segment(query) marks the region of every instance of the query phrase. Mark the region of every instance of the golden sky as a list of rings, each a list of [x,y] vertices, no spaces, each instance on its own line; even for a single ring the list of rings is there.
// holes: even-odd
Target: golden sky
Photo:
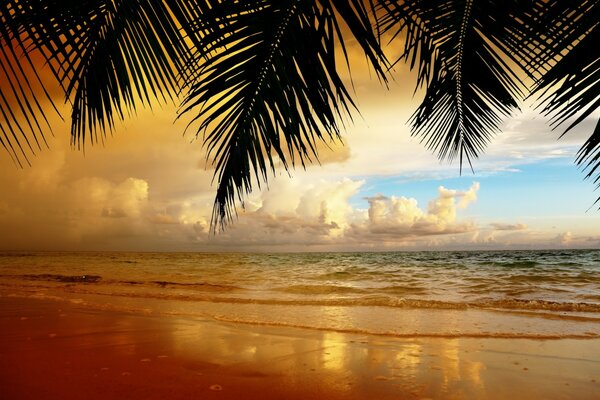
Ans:
[[[578,182],[577,193],[585,193],[569,209],[545,207],[544,212],[531,212],[543,196],[565,203],[557,189],[563,176],[543,187],[531,184],[531,192],[503,190],[502,178],[519,182],[530,173],[532,182],[540,181],[533,167],[563,161],[565,169],[576,170],[569,162],[589,127],[584,123],[578,131],[559,143],[543,117],[529,108],[507,121],[485,155],[475,163],[476,174],[458,178],[458,166],[442,163],[411,136],[407,121],[419,102],[413,95],[414,76],[401,66],[387,91],[365,66],[362,54],[350,45],[355,94],[362,115],[355,114],[344,135],[344,142],[320,146],[320,164],[289,172],[278,170],[266,189],[252,193],[234,225],[213,237],[208,233],[215,188],[201,140],[195,140],[193,129],[184,134],[186,119],[175,122],[177,107],[170,105],[142,109],[118,125],[103,145],[87,146],[84,152],[70,147],[69,124],[54,114],[50,120],[55,135],[49,139],[50,148],[31,159],[32,165],[19,170],[5,153],[0,154],[0,250],[82,250],[205,251],[370,250],[472,248],[596,247],[600,244],[600,219],[598,213],[586,211],[598,194],[590,183]],[[60,108],[64,118],[70,115],[66,104]],[[505,193],[504,200],[492,193]]]

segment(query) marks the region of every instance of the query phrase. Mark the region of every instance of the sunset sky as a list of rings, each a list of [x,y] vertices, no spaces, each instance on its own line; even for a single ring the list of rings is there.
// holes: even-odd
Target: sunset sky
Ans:
[[[600,246],[600,213],[593,205],[599,194],[573,163],[576,150],[593,129],[593,121],[586,121],[558,142],[560,130],[552,131],[547,119],[529,105],[507,121],[485,154],[474,163],[475,174],[467,170],[460,177],[458,163],[441,162],[412,136],[407,122],[418,104],[418,95],[413,98],[414,80],[405,70],[399,70],[387,91],[359,64],[353,68],[356,97],[362,115],[355,114],[353,123],[348,121],[344,142],[321,147],[321,164],[291,171],[289,176],[282,168],[270,180],[268,189],[254,191],[237,221],[224,232],[211,237],[209,227],[215,188],[201,139],[195,141],[193,128],[184,135],[186,119],[174,122],[177,108],[172,105],[142,109],[118,126],[105,145],[86,146],[85,154],[69,146],[69,123],[51,117],[54,134],[49,147],[32,159],[32,167],[17,169],[7,154],[0,152],[0,250],[277,251],[557,248],[592,248]],[[67,107],[61,111],[65,118],[70,115]]]

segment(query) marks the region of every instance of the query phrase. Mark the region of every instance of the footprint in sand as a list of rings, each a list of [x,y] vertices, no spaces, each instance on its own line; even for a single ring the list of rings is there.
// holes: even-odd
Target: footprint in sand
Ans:
[[[210,390],[215,391],[222,391],[223,389],[221,385],[215,384],[209,387]]]

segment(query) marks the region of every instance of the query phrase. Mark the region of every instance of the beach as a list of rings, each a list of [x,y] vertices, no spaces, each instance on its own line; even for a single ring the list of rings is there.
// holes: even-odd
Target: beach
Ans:
[[[188,254],[166,253],[5,253],[0,259],[0,383],[2,399],[212,398],[240,399],[600,399],[600,308],[597,297],[600,251],[577,252],[473,253],[311,254]]]
[[[196,319],[93,310],[65,301],[46,301],[14,297],[0,299],[0,380],[3,399],[128,398],[302,399],[415,399],[432,398],[455,399],[569,399],[592,399],[600,397],[600,339],[566,339],[554,340],[467,338],[392,338],[383,336],[352,334],[283,327],[253,326]]]

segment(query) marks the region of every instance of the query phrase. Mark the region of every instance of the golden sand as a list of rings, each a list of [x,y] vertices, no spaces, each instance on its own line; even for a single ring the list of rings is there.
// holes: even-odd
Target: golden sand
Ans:
[[[89,310],[70,303],[17,298],[0,298],[0,399],[388,399],[600,399],[600,339],[567,339],[555,340],[456,338],[396,338],[292,328],[243,325],[216,321]]]

